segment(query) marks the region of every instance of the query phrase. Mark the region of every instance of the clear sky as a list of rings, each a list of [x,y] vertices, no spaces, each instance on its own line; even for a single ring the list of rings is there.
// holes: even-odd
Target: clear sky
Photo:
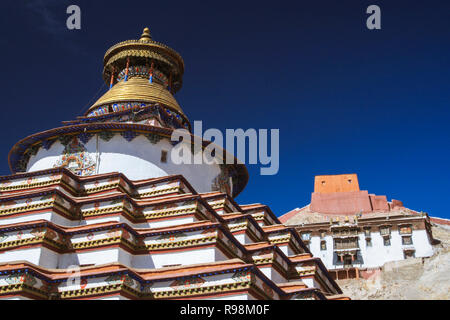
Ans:
[[[402,200],[407,207],[428,212],[432,216],[450,217],[448,209],[450,114],[450,1],[360,1],[362,0],[282,1],[81,1],[48,0],[20,1],[2,0],[0,6],[1,75],[0,79],[3,119],[0,129],[0,175],[10,174],[6,156],[14,143],[30,134],[60,126],[60,121],[73,119],[85,111],[106,88],[101,78],[103,55],[110,46],[120,41],[138,38],[145,26],[149,26],[154,40],[166,43],[182,55],[186,65],[183,89],[175,96],[190,120],[202,120],[205,128],[280,128],[280,172],[273,176],[259,176],[259,166],[249,166],[250,179],[246,189],[235,199],[242,204],[260,202],[269,205],[277,215],[309,203],[315,174],[357,173],[361,189],[393,199]],[[381,30],[367,30],[365,9],[373,3],[381,7]],[[72,3],[81,7],[81,30],[68,30],[66,9]]]

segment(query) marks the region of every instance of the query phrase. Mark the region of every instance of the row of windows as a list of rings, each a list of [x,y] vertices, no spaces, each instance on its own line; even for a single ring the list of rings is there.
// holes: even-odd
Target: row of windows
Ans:
[[[411,245],[413,244],[411,236],[402,236],[402,245]],[[389,237],[385,237],[384,236],[383,241],[384,246],[390,246],[391,244],[391,238]],[[371,238],[367,238],[366,241],[366,245],[367,247],[371,247],[372,245],[372,240]]]
[[[413,244],[411,236],[402,236],[402,245],[411,245]],[[384,246],[390,246],[391,244],[391,238],[389,237],[384,237],[383,240]],[[371,243],[371,239],[366,239],[369,240],[370,240],[370,246],[372,246]],[[367,246],[369,246],[368,244]]]
[[[335,242],[334,244],[334,248],[337,249],[353,248],[358,247],[358,243],[356,242]],[[413,244],[411,236],[403,236],[402,239],[402,245],[411,245]],[[384,246],[389,246],[391,245],[391,241],[390,237],[385,237],[387,238],[383,238],[383,242]],[[323,250],[327,250],[326,240],[322,240],[320,243],[320,250],[325,251]],[[372,247],[372,239],[367,237],[366,242],[366,246],[368,247]]]
[[[333,232],[333,235],[354,235],[358,234],[358,230],[352,229],[354,230],[340,230],[342,231],[337,230]],[[409,226],[401,226],[399,229],[399,233],[403,235],[404,234],[412,234],[412,226],[408,225]],[[386,236],[391,234],[391,227],[389,226],[382,226],[384,227],[380,227],[380,233],[382,236]],[[311,240],[311,232],[302,232],[301,235],[302,240],[307,241]],[[370,227],[366,227],[362,230],[364,230],[364,234],[366,237],[370,237],[372,232]],[[327,235],[327,231],[323,230],[319,230],[320,235],[320,239],[324,239]]]

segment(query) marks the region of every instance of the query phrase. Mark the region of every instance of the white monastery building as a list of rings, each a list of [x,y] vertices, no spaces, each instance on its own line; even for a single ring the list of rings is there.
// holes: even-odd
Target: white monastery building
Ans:
[[[397,200],[387,201],[386,196],[379,196],[360,190],[356,174],[343,174],[345,175],[315,176],[315,189],[311,199],[311,204],[300,209],[295,209],[278,218],[286,225],[295,227],[302,239],[314,256],[320,258],[332,274],[333,278],[340,279],[359,277],[361,272],[364,278],[364,271],[382,267],[386,262],[397,261],[414,257],[430,257],[433,253],[433,245],[435,241],[432,236],[430,218],[426,213],[416,211],[405,208],[401,202]]]

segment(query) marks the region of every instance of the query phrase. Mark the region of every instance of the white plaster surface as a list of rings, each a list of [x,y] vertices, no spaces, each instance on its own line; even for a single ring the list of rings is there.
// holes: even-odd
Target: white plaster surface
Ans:
[[[184,164],[178,165],[172,162],[170,152],[173,147],[168,139],[162,139],[156,144],[152,144],[144,135],[139,135],[129,142],[117,133],[110,141],[106,142],[96,135],[91,138],[85,146],[87,152],[96,164],[96,170],[94,174],[99,174],[113,172],[122,172],[131,180],[140,180],[176,174],[182,174],[198,192],[207,192],[212,191],[212,182],[220,172],[220,167],[216,164]],[[64,147],[58,140],[47,150],[40,148],[36,155],[31,157],[27,167],[27,172],[53,168],[64,150]],[[167,162],[165,163],[161,162],[161,150],[168,151]]]

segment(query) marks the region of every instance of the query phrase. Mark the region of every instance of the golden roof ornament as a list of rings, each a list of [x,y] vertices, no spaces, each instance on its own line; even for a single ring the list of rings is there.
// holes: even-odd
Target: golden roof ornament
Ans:
[[[140,39],[138,40],[143,41],[151,41],[152,39],[149,28],[145,27],[147,28],[144,28],[143,32]]]
[[[166,45],[153,40],[149,28],[145,27],[139,40],[129,40],[117,43],[107,50],[104,57],[103,79],[108,84],[110,89],[92,105],[86,113],[86,115],[100,108],[109,108],[113,105],[119,103],[135,102],[146,103],[157,103],[162,104],[177,113],[187,121],[188,120],[173,95],[176,92],[181,89],[184,70],[184,62],[181,56],[177,52]]]
[[[103,78],[108,85],[112,74],[115,77],[126,68],[128,60],[131,67],[138,66],[143,66],[150,65],[153,61],[155,69],[161,72],[168,80],[170,77],[170,87],[172,92],[176,92],[182,88],[182,79],[184,72],[184,62],[180,54],[163,43],[157,42],[152,39],[149,28],[145,28],[139,40],[128,40],[120,42],[114,45],[107,50],[104,57],[104,61]],[[113,83],[118,83],[115,79]]]

